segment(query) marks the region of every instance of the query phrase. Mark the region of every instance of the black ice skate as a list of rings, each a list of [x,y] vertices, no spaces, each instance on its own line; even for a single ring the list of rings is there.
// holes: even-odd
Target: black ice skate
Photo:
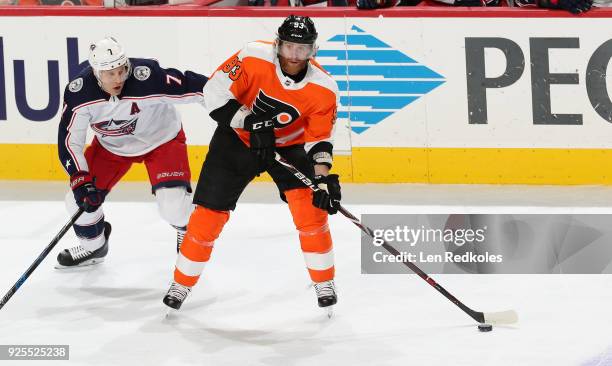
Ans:
[[[318,306],[322,308],[326,308],[328,312],[328,317],[330,317],[331,319],[333,306],[337,303],[337,295],[335,289],[334,280],[324,281],[325,282],[314,283],[314,286],[316,293],[318,301]]]
[[[103,262],[108,252],[109,237],[111,233],[111,227],[110,223],[106,222],[104,224],[104,233],[105,241],[102,247],[92,252],[79,245],[68,249],[66,249],[59,253],[57,258],[58,264],[54,267],[59,269],[72,268],[87,266],[97,264]]]
[[[173,282],[167,294],[163,299],[163,303],[172,309],[179,310],[182,304],[191,290],[191,288],[177,283]]]

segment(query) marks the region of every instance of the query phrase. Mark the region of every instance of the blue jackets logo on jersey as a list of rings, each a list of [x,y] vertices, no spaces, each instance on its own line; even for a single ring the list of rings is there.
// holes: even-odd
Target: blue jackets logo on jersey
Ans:
[[[111,136],[117,136],[130,135],[134,133],[138,119],[137,117],[127,120],[114,120],[112,119],[108,121],[99,122],[91,125],[91,128],[96,132],[102,135],[102,137]]]
[[[151,70],[149,67],[145,66],[139,66],[135,68],[133,72],[134,76],[137,80],[142,81],[147,80],[151,74]]]
[[[403,108],[444,83],[444,77],[399,51],[394,49],[379,39],[354,25],[348,34],[339,34],[330,38],[317,53],[317,60],[332,76],[337,82],[340,93],[339,119],[350,119],[350,126],[353,132],[360,134]]]
[[[82,89],[83,85],[83,78],[78,78],[70,82],[70,83],[68,87],[69,90],[74,93],[78,92]]]

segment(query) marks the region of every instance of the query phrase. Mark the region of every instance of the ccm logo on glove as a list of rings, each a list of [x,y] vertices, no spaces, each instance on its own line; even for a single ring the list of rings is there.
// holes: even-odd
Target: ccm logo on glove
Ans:
[[[267,128],[268,129],[273,127],[274,125],[273,121],[271,120],[267,120],[265,121],[257,122],[253,123],[251,127],[252,131],[256,131],[263,128]]]

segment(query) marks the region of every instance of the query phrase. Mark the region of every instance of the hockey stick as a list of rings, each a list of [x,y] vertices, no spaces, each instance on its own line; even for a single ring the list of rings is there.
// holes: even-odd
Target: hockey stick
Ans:
[[[72,217],[69,222],[65,224],[58,234],[54,237],[50,243],[42,252],[38,257],[5,295],[0,302],[0,308],[1,310],[4,306],[42,262],[70,228],[85,211],[80,208]]]
[[[407,260],[401,262],[429,284],[473,319],[479,323],[494,324],[510,324],[518,322],[518,315],[514,310],[510,310],[499,312],[490,312],[486,313],[473,310],[461,302],[413,263]],[[313,184],[311,180],[276,152],[274,159],[289,171],[305,185],[315,192],[321,190]],[[354,216],[350,212],[340,205],[338,211],[346,217],[358,227],[366,234],[372,238],[375,237],[372,229],[361,223],[359,219]],[[401,256],[400,252],[383,240],[382,247],[395,256]]]

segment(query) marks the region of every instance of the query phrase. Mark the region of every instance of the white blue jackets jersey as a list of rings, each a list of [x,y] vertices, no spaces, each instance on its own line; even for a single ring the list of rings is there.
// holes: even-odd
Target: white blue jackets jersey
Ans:
[[[64,102],[58,134],[58,150],[61,163],[68,174],[89,170],[84,156],[87,128],[91,127],[100,144],[109,151],[120,156],[137,156],[145,154],[176,137],[182,127],[180,116],[173,104],[190,103],[203,103],[203,88],[209,78],[190,71],[183,73],[175,69],[162,69],[156,60],[130,58],[132,70],[119,96],[111,96],[102,89],[89,66],[67,85],[64,94]]]

